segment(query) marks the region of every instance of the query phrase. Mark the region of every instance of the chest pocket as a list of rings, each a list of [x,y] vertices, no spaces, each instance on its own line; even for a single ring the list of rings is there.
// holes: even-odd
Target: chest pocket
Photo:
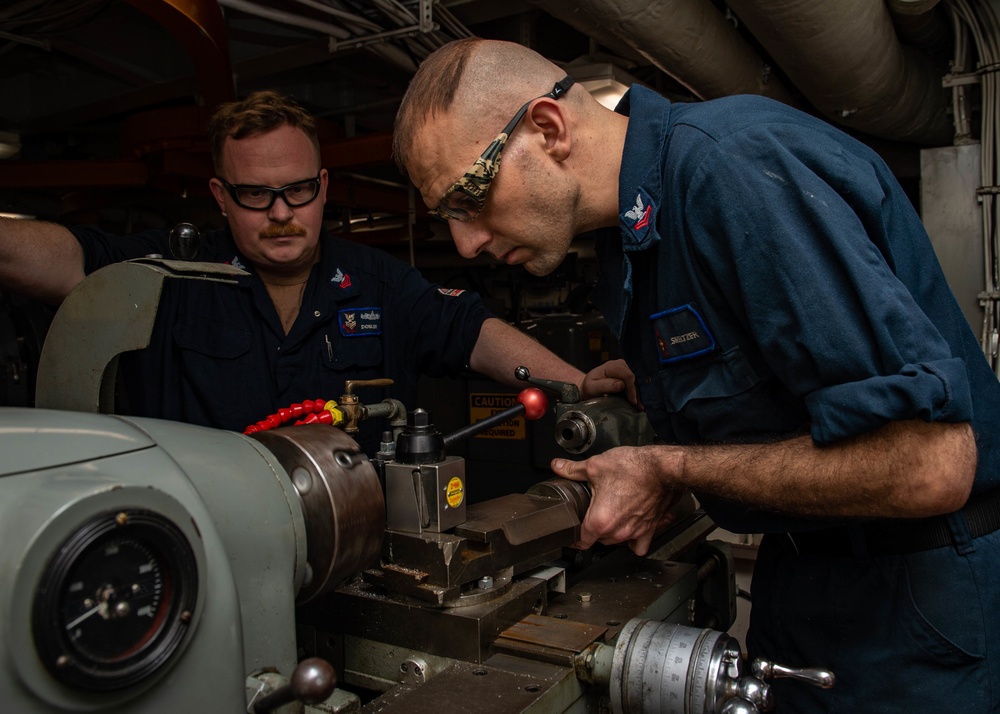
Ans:
[[[178,321],[173,330],[174,342],[179,348],[220,360],[234,360],[250,351],[250,332],[231,323],[213,320],[193,321],[183,319]]]
[[[337,334],[324,335],[321,346],[322,360],[325,367],[337,371],[353,370],[376,367],[382,364],[383,358],[383,351],[380,337],[370,336],[351,338],[344,338]]]
[[[248,423],[265,415],[270,405],[266,400],[262,402],[259,390],[246,389],[247,385],[260,384],[264,367],[260,353],[251,349],[252,339],[249,331],[230,322],[215,320],[180,318],[172,330],[176,361],[163,377],[164,417],[232,429],[241,429]]]
[[[670,411],[678,414],[698,400],[726,399],[744,393],[758,384],[758,376],[743,354],[739,347],[734,347],[722,353],[692,360],[673,367],[661,368],[657,374],[664,399]]]

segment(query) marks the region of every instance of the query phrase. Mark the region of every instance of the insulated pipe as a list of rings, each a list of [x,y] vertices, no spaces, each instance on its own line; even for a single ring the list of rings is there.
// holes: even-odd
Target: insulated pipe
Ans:
[[[889,0],[888,8],[899,39],[902,43],[916,48],[933,56],[948,59],[952,52],[952,27],[944,5],[938,4],[916,6],[904,0]]]
[[[951,95],[941,86],[946,67],[937,67],[925,56],[899,43],[885,3],[868,0],[839,0],[833,4],[810,0],[730,0],[728,4],[793,82],[822,114],[833,121],[876,136],[928,145],[942,145],[951,143],[953,129],[946,111]]]
[[[938,5],[940,0],[887,0],[887,4],[891,12],[906,15],[924,15]]]
[[[743,93],[761,94],[794,105],[798,103],[784,83],[770,72],[767,64],[739,34],[733,25],[707,0],[529,0],[534,4],[580,31],[595,35],[601,42],[613,47],[613,39],[603,40],[609,36],[633,49],[663,71],[687,87],[702,100]]]

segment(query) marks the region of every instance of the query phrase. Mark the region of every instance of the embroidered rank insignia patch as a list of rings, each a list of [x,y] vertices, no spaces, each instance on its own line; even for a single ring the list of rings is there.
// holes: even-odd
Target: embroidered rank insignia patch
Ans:
[[[644,189],[640,188],[635,196],[633,206],[620,215],[620,224],[624,230],[631,234],[635,241],[635,249],[644,249],[660,238],[654,226],[655,220],[656,207],[651,197]]]
[[[338,267],[336,271],[329,281],[332,283],[336,283],[343,289],[349,288],[352,284],[350,276],[344,272]]]
[[[381,307],[369,307],[367,308],[354,308],[339,311],[339,324],[341,334],[346,337],[377,335],[381,334]]]
[[[466,291],[463,289],[458,289],[438,288],[438,291],[442,294],[446,296],[455,297],[459,296]]]
[[[651,319],[660,364],[667,364],[695,357],[712,351],[715,347],[715,340],[701,316],[691,304],[681,306],[651,315]]]

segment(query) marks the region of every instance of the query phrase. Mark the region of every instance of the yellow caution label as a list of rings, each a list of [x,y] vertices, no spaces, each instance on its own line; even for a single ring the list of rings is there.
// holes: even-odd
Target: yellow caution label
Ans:
[[[461,504],[464,498],[464,485],[462,479],[456,476],[450,479],[445,490],[446,501],[449,507],[456,508]]]
[[[470,423],[475,423],[517,404],[516,394],[472,393],[470,397]],[[497,425],[479,434],[474,438],[522,440],[526,438],[525,418],[521,415]]]

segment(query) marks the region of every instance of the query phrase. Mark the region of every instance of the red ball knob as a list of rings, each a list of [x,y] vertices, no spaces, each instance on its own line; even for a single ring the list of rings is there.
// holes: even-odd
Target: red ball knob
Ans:
[[[546,413],[548,406],[548,400],[544,392],[537,388],[529,387],[520,392],[516,400],[525,407],[525,417],[529,420],[535,420],[540,418]]]

